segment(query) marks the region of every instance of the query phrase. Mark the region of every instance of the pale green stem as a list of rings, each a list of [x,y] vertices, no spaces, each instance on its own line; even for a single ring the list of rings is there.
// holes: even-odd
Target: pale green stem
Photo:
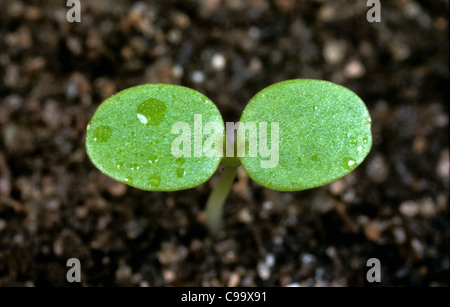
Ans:
[[[224,168],[220,178],[217,184],[214,188],[209,197],[207,201],[206,208],[206,213],[207,223],[211,232],[214,234],[218,234],[223,228],[223,206],[233,184],[238,168],[240,164],[239,160],[234,158],[224,158],[223,165],[224,163]]]

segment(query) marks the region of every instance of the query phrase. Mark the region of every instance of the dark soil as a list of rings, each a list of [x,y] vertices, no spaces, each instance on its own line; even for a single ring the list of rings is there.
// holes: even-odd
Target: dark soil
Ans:
[[[67,259],[80,259],[82,286],[449,286],[449,163],[448,120],[449,84],[448,1],[403,0],[382,2],[381,23],[368,23],[366,1],[220,0],[134,1],[81,0],[81,23],[66,21],[65,1],[7,1],[0,1],[0,286],[66,286]],[[204,93],[216,103],[226,121],[237,121],[248,100],[261,89],[273,83],[293,78],[314,78],[332,81],[350,88],[366,102],[372,117],[374,144],[371,152],[362,165],[349,175],[324,187],[293,193],[272,191],[256,184],[241,170],[225,206],[225,231],[216,237],[210,236],[205,223],[205,202],[221,170],[209,181],[194,189],[169,193],[140,191],[109,179],[93,166],[86,154],[84,144],[86,126],[97,106],[110,95],[128,87],[144,83],[161,82],[185,85]],[[381,265],[381,283],[369,283],[366,279],[369,258],[379,258]]]

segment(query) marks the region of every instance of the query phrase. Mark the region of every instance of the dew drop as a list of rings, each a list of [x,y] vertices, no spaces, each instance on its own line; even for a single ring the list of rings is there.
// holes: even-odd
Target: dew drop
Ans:
[[[137,116],[140,122],[144,124],[147,124],[148,121],[146,117],[142,114],[139,114],[138,112]]]
[[[353,138],[350,142],[351,144],[356,145],[358,142],[356,138]]]
[[[177,177],[180,178],[184,177],[184,176],[186,173],[185,169],[181,168],[177,168],[176,173]]]
[[[148,183],[152,188],[155,188],[159,186],[161,181],[161,177],[159,175],[155,174],[151,176],[150,177]]]
[[[123,162],[119,162],[117,165],[118,170],[119,169],[122,169],[124,167],[124,163]]]
[[[158,162],[158,157],[156,156],[150,156],[149,160],[147,161],[151,164],[155,164],[154,163]]]
[[[318,161],[318,155],[317,154],[313,154],[311,157],[311,160],[315,162]]]
[[[167,107],[164,103],[157,99],[151,98],[139,104],[137,110],[137,117],[140,122],[147,125],[156,125],[163,121],[166,115]]]
[[[185,162],[185,158],[179,157],[181,158],[176,159],[176,164],[180,166],[184,164]]]
[[[358,146],[357,149],[360,154],[362,151],[362,146]]]
[[[138,164],[134,163],[133,162],[130,166],[130,167],[132,171],[139,170],[139,168],[140,168]]]
[[[133,181],[132,177],[128,176],[124,179],[125,183],[130,184],[134,183],[133,182]]]
[[[318,109],[318,108],[315,104],[313,107],[313,111],[317,111]]]
[[[112,131],[110,127],[105,125],[102,125],[98,127],[93,131],[93,136],[95,141],[100,142],[104,142],[108,141],[112,133]]]
[[[351,158],[344,158],[343,161],[342,166],[347,170],[353,170],[357,165],[355,159]]]
[[[368,143],[368,138],[366,137],[363,138],[363,143]]]

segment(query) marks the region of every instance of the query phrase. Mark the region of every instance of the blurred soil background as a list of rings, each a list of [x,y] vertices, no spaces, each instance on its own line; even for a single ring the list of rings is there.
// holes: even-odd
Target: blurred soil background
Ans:
[[[66,281],[67,259],[74,257],[81,261],[81,286],[441,286],[449,286],[449,150],[448,127],[449,78],[448,1],[420,0],[381,1],[381,22],[368,23],[366,1],[221,0],[135,1],[81,0],[81,22],[68,23],[66,1],[2,0],[0,4],[0,286],[72,286]],[[85,129],[97,106],[110,95],[136,84],[160,82],[178,84],[194,88],[214,101],[226,120],[236,122],[251,97],[270,84],[292,78],[311,78],[328,80],[349,87],[366,102],[372,117],[374,145],[365,162],[349,175],[324,187],[293,193],[272,191],[256,184],[241,170],[225,206],[225,231],[216,237],[210,236],[205,224],[205,203],[221,169],[209,181],[194,189],[169,193],[140,191],[109,179],[94,167],[84,151]],[[368,258],[377,258],[381,261],[382,282],[370,284],[366,280]]]

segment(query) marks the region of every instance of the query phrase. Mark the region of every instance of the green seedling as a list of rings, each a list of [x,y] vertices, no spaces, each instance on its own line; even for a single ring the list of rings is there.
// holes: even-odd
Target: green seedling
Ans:
[[[95,166],[109,177],[136,188],[151,191],[174,191],[192,188],[206,182],[216,171],[221,161],[223,166],[222,175],[207,201],[206,212],[209,227],[214,234],[222,229],[222,215],[223,205],[233,183],[237,170],[241,164],[252,180],[265,187],[280,191],[297,191],[322,186],[346,175],[360,165],[370,151],[372,142],[370,115],[363,101],[349,89],[327,81],[306,79],[295,79],[274,84],[262,90],[253,97],[245,108],[238,124],[230,123],[225,124],[218,109],[207,97],[190,88],[167,84],[147,84],[133,87],[122,91],[105,100],[98,108],[87,127],[86,146],[88,155]],[[237,136],[226,139],[232,134]]]

